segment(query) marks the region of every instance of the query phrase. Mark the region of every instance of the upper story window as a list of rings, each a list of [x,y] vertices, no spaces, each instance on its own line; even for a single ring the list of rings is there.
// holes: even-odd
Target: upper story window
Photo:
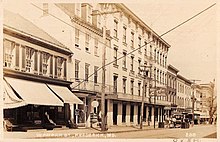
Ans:
[[[48,70],[48,58],[49,60],[48,56],[49,57],[47,53],[43,53],[43,74],[46,75]]]
[[[88,81],[89,73],[89,67],[90,65],[86,63],[85,66],[85,81]]]
[[[126,52],[123,52],[123,61],[122,59],[123,64],[123,68],[126,68]]]
[[[134,32],[131,32],[131,47],[134,48]]]
[[[94,54],[97,55],[98,55],[98,39],[96,37],[95,42]]]
[[[114,37],[117,38],[118,38],[118,21],[116,20],[114,20]]]
[[[4,66],[7,67],[12,67],[14,57],[13,59],[13,53],[12,53],[15,47],[15,43],[11,41],[7,40],[4,40],[4,44],[3,42],[4,46],[4,51],[3,49],[4,53]]]
[[[141,60],[139,58],[138,63],[138,74],[142,73],[141,72]]]
[[[75,28],[75,47],[79,47],[79,38],[80,34],[79,31],[80,33],[79,29]]]
[[[114,65],[117,65],[117,48],[114,48]]]
[[[26,63],[26,72],[31,72],[31,68],[32,58],[31,59],[33,51],[30,47],[26,47],[26,59],[25,57]]]
[[[60,57],[58,57],[57,60],[57,74],[58,78],[61,78],[62,76],[62,69],[63,59]]]
[[[88,51],[89,51],[89,46],[90,36],[91,35],[87,34],[85,36],[85,50]]]
[[[78,80],[79,80],[79,65],[80,61],[76,60],[75,61],[75,79]]]
[[[144,44],[145,46],[145,50],[144,55],[147,56],[147,42],[145,40]]]
[[[125,78],[123,78],[123,93],[126,94],[126,83],[127,79]]]
[[[138,37],[138,49],[139,47],[138,51],[141,52],[141,37]]]
[[[98,83],[98,67],[96,66],[94,66],[94,83]]]
[[[142,95],[141,94],[141,83],[139,81],[138,86],[138,96]]]
[[[127,29],[124,25],[123,27],[123,43],[126,43],[126,29]]]
[[[135,80],[131,79],[131,87],[130,85],[131,91],[131,95],[134,95],[134,81]]]
[[[118,77],[119,76],[115,75],[113,77],[113,93],[116,94],[117,94],[117,81]]]
[[[131,56],[131,71],[134,71],[134,56]]]

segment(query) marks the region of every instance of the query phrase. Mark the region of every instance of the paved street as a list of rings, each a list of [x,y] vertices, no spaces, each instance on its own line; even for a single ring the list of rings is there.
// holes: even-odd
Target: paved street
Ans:
[[[26,132],[4,132],[4,137],[7,138],[21,138],[25,139],[30,138],[28,139],[36,138],[38,139],[43,138],[126,138],[130,139],[135,138],[155,138],[153,139],[169,138],[173,139],[178,138],[188,138],[186,137],[202,138],[212,134],[216,132],[217,130],[216,125],[195,125],[195,126],[188,129],[182,129],[178,128],[172,129],[165,128],[167,129],[159,128],[153,129],[153,127],[152,126],[148,127],[144,127],[143,131],[138,129],[134,127],[116,126],[109,128],[108,132],[104,134],[97,130],[93,129],[87,129],[83,128],[79,129],[70,129],[66,128],[51,130],[53,131],[39,130],[33,130]]]

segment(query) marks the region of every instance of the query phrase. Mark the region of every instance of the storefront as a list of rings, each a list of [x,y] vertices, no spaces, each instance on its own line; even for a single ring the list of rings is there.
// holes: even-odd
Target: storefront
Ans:
[[[51,119],[57,126],[60,125],[60,126],[65,125],[68,120],[72,120],[73,118],[74,106],[74,104],[79,105],[84,103],[77,97],[66,87],[57,85],[31,81],[27,80],[19,79],[8,77],[4,77],[4,119],[9,120],[13,123],[20,126],[25,127],[38,127],[38,128],[42,126],[46,123],[48,123],[46,119]],[[48,114],[48,118],[47,117]]]

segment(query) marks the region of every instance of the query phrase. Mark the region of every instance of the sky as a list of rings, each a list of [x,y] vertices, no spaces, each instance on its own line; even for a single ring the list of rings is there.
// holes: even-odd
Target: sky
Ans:
[[[216,60],[217,59],[216,52],[216,38],[217,34],[216,29],[216,5],[210,9],[195,18],[173,31],[162,37],[166,41],[171,45],[168,54],[168,63],[172,65],[178,69],[180,74],[190,80],[192,79],[201,80],[201,81],[197,83],[207,83],[213,80],[216,76],[217,65]],[[138,3],[136,2],[124,3],[130,9],[148,25],[159,35],[160,35],[203,10],[215,3],[215,0],[192,0],[194,1],[186,0],[147,0],[147,1]]]

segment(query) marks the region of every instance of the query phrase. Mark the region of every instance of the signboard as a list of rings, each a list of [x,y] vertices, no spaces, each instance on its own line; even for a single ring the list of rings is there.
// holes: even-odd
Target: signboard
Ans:
[[[90,104],[94,107],[98,107],[99,106],[99,102],[98,101],[94,101]]]

